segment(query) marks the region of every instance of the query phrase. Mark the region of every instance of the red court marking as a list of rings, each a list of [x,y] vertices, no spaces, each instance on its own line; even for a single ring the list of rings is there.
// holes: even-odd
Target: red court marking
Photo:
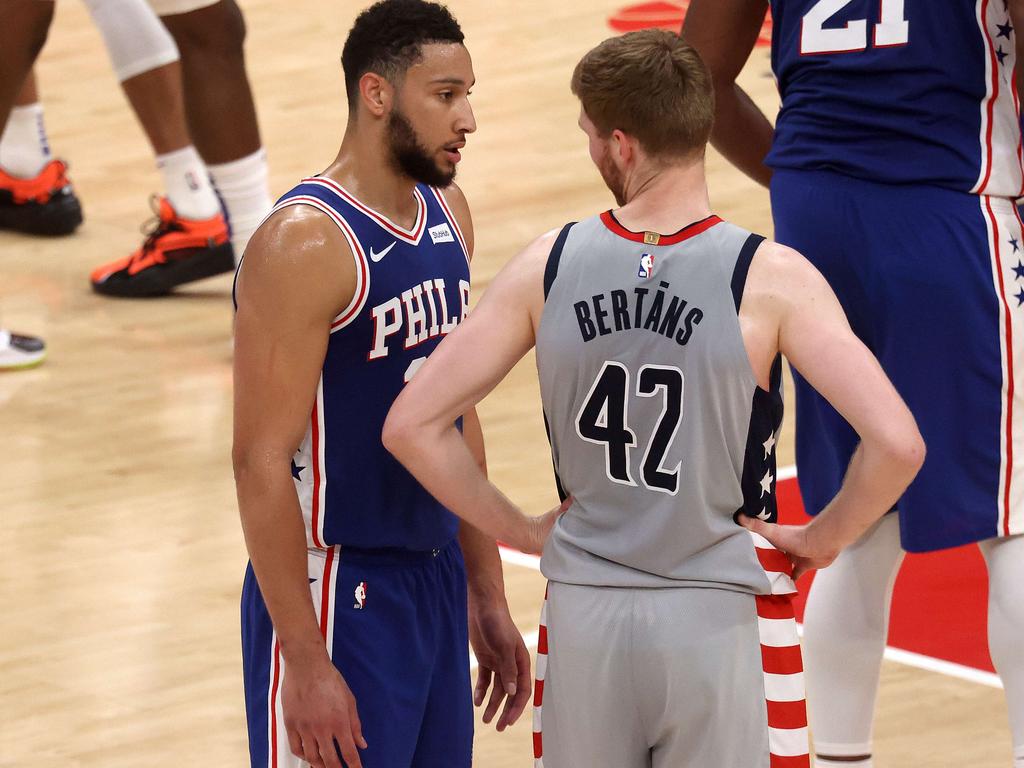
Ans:
[[[888,645],[905,650],[989,672],[994,672],[987,645],[987,573],[982,556],[975,544],[931,553],[907,554],[896,582],[892,605]],[[776,485],[781,522],[796,524],[807,521],[796,480],[787,478]],[[798,593],[794,598],[798,621],[802,621],[805,601],[814,573],[802,576],[797,582]]]
[[[627,32],[654,27],[679,32],[689,6],[689,0],[677,0],[676,2],[660,1],[641,3],[624,7],[616,11],[608,20],[609,27],[619,32]],[[771,44],[772,22],[770,10],[766,15],[756,46],[767,46]]]

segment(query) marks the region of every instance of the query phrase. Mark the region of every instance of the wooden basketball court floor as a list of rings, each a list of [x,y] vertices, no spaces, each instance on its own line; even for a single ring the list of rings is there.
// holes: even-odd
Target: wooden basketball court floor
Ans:
[[[51,358],[40,369],[0,376],[0,720],[0,766],[125,767],[247,764],[238,629],[238,597],[245,559],[231,476],[231,315],[229,278],[217,278],[158,301],[109,300],[91,294],[88,270],[137,246],[148,194],[159,186],[147,146],[116,85],[100,41],[82,4],[62,0],[38,71],[52,145],[67,160],[85,208],[86,223],[75,236],[53,241],[0,234],[0,319],[5,326],[46,336]],[[507,259],[536,234],[610,206],[610,197],[590,163],[567,81],[581,53],[611,33],[606,22],[619,0],[521,0],[513,5],[451,0],[466,33],[479,81],[472,96],[480,129],[469,141],[459,179],[473,206],[476,228],[475,290],[479,293]],[[344,36],[361,3],[318,0],[242,0],[249,26],[248,60],[276,195],[332,160],[344,128],[345,109],[339,57]],[[1009,764],[1009,736],[1000,690],[886,662],[876,730],[877,765],[1000,768]],[[481,406],[492,475],[512,497],[536,513],[555,501],[531,357]],[[750,229],[771,232],[767,194],[711,153],[708,164],[713,205],[718,213]],[[492,768],[532,765],[529,715],[504,735],[479,726],[475,765]],[[534,569],[507,564],[506,581],[514,616],[525,633],[535,632],[544,581]],[[764,48],[756,51],[741,80],[770,115],[778,105]],[[791,423],[780,458],[792,461]]]

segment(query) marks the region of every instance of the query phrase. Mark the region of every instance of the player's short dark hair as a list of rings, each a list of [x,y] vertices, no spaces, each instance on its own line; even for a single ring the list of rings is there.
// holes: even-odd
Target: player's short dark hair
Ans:
[[[350,111],[358,102],[359,79],[368,72],[379,74],[393,84],[398,84],[408,68],[420,60],[422,45],[434,43],[463,43],[465,37],[459,25],[445,5],[421,0],[381,0],[362,12],[356,19],[345,43],[341,57]]]
[[[636,138],[647,152],[655,156],[685,156],[696,152],[703,153],[712,128],[714,115],[714,95],[710,74],[696,51],[673,32],[659,29],[646,29],[606,40],[587,53],[576,66],[571,83],[572,92],[580,99],[583,110],[603,137],[617,129]]]

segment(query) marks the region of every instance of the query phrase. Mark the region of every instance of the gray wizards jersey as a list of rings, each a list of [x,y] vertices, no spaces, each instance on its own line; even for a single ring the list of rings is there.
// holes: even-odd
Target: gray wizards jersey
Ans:
[[[545,305],[537,336],[536,353],[544,412],[560,494],[574,497],[573,505],[560,519],[546,544],[540,568],[553,581],[586,585],[640,587],[706,586],[756,593],[769,592],[769,582],[755,552],[750,534],[733,520],[738,513],[775,520],[775,443],[782,416],[781,360],[775,361],[770,392],[758,387],[742,338],[737,312],[751,259],[762,238],[712,216],[671,235],[630,232],[609,212],[563,228],[552,249],[545,274]]]

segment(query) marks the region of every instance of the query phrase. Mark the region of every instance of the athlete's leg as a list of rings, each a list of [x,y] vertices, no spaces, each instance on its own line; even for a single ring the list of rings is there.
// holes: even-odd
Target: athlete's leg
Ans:
[[[42,109],[35,102],[34,80],[30,80],[32,66],[45,41],[55,4],[47,0],[8,0],[3,5],[0,23],[0,134],[5,134],[3,155],[16,167],[4,168],[0,162],[0,228],[35,234],[62,235],[71,233],[82,221],[81,209],[67,178],[65,164],[58,160],[41,160],[45,136],[40,137]],[[12,150],[12,144],[29,147],[27,155],[17,148]],[[24,107],[12,115],[15,105]],[[11,117],[11,132],[6,130]]]
[[[1021,639],[1024,635],[1024,602],[1021,598],[1021,586],[1024,582],[1024,534],[1007,538],[986,540],[978,543],[985,558],[989,574],[988,636],[990,653],[1005,689],[1014,748],[1014,768],[1024,768],[1024,657],[1021,653]]]
[[[5,127],[0,136],[0,168],[10,175],[21,178],[31,178],[39,174],[51,158],[50,150],[45,130],[43,108],[39,100],[34,71],[29,72],[11,110]]]
[[[805,609],[803,646],[811,728],[820,766],[823,759],[850,761],[859,768],[870,766],[872,726],[881,662],[887,636],[890,600],[894,581],[903,557],[899,539],[899,522],[896,514],[889,514],[840,555],[832,565],[816,574]]]
[[[221,0],[186,12],[161,15],[175,39],[181,52],[185,91],[185,103],[191,134],[208,167],[228,213],[236,259],[240,259],[248,240],[272,205],[268,189],[266,157],[261,145],[255,108],[244,62],[245,21],[235,0]],[[166,11],[197,5],[198,0],[183,6],[161,0],[153,0],[154,7],[162,14]]]
[[[542,643],[538,649],[537,688],[534,703],[534,734],[537,765],[546,768],[650,768],[650,748],[645,739],[639,708],[645,692],[636,688],[630,639],[634,631],[631,616],[634,590],[580,586],[551,582],[542,618]],[[547,654],[541,660],[545,635]]]

